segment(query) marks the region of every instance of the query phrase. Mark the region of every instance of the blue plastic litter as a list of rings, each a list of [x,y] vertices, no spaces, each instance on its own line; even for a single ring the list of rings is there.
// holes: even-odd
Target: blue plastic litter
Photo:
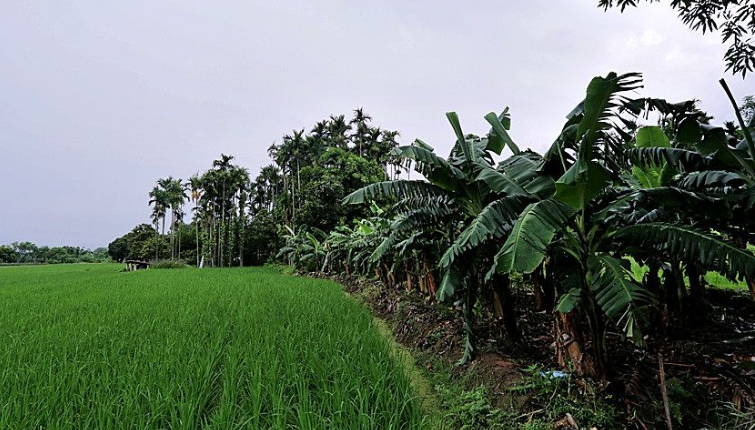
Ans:
[[[562,371],[556,370],[553,370],[545,372],[541,371],[540,375],[544,377],[548,377],[552,379],[557,378],[564,378],[568,377],[568,374]]]

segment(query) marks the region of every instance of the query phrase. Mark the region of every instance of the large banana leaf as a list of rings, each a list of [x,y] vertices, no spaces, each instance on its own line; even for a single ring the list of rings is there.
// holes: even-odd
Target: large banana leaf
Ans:
[[[391,211],[394,213],[399,213],[411,210],[418,207],[433,206],[451,206],[455,204],[454,199],[447,195],[443,194],[441,195],[436,195],[420,196],[403,198],[391,206]]]
[[[436,299],[440,302],[444,302],[451,297],[452,297],[456,290],[461,288],[466,278],[466,273],[457,260],[457,264],[453,264],[444,271],[440,285],[436,293]]]
[[[551,197],[555,191],[555,184],[552,177],[537,171],[544,162],[541,156],[532,152],[526,151],[517,155],[510,157],[499,164],[497,170],[501,171],[529,193],[534,194],[543,199]]]
[[[375,262],[380,261],[383,257],[389,253],[394,251],[394,247],[398,240],[398,238],[393,232],[386,237],[385,237],[381,243],[375,249],[369,258],[371,262]]]
[[[599,131],[613,127],[609,120],[615,114],[614,110],[630,100],[621,94],[642,87],[642,75],[638,73],[632,73],[621,75],[611,72],[605,77],[594,77],[588,86],[586,97],[582,105],[583,117],[579,123],[575,137],[580,140],[587,136],[586,140],[581,143],[578,151],[580,160],[586,162],[592,159],[592,147],[596,142]]]
[[[506,108],[503,113],[499,116],[492,112],[488,113],[484,118],[491,124],[492,128],[488,137],[489,144],[488,149],[500,155],[505,145],[508,146],[512,151],[516,155],[520,153],[518,146],[512,140],[507,131],[508,127],[505,123],[510,123],[510,120],[508,116],[508,108]]]
[[[646,201],[652,201],[655,207],[679,208],[680,207],[694,210],[695,206],[706,205],[717,206],[720,210],[725,208],[719,205],[725,202],[720,199],[703,194],[671,186],[665,186],[638,190],[629,196],[635,199],[642,203]]]
[[[515,272],[530,273],[536,269],[543,260],[551,242],[558,232],[562,231],[575,213],[573,208],[563,203],[553,200],[546,200],[528,205],[523,211],[514,225],[503,246],[496,256],[497,272]]]
[[[497,239],[501,237],[511,230],[513,224],[523,209],[525,199],[519,196],[507,196],[493,202],[484,208],[458,236],[454,242],[443,255],[439,263],[440,267],[447,267],[453,263],[458,256],[467,251],[473,249],[490,240]]]
[[[460,123],[458,116],[456,112],[447,112],[446,115],[456,135],[457,139],[457,145],[461,147],[461,151],[464,156],[466,163],[473,163],[475,155],[474,148],[471,147],[471,143],[467,141],[462,131]]]
[[[679,182],[679,186],[683,188],[699,189],[734,187],[734,188],[746,185],[746,181],[738,174],[725,171],[716,171],[710,170],[708,171],[694,172],[687,175]]]
[[[661,147],[666,148],[671,147],[670,140],[659,126],[644,126],[639,129],[635,138],[637,147],[643,148],[652,147]]]
[[[702,139],[696,144],[696,148],[701,155],[706,156],[712,156],[714,160],[726,166],[727,168],[744,170],[749,178],[755,178],[755,168],[751,161],[747,161],[748,152],[729,147],[727,135],[723,128],[701,123],[700,127],[702,131]]]
[[[459,180],[464,178],[464,174],[460,170],[448,163],[448,161],[438,156],[431,150],[423,146],[415,145],[409,145],[396,148],[391,152],[395,155],[413,160],[417,167],[417,171],[423,175],[432,183],[440,187],[450,191],[456,191],[458,188]]]
[[[687,170],[692,170],[703,167],[706,163],[705,158],[701,155],[694,151],[677,148],[649,147],[647,148],[633,148],[628,150],[627,154],[632,162],[639,165],[650,166],[660,166],[667,162],[677,168],[683,168]]]
[[[476,179],[485,182],[494,192],[514,195],[526,196],[530,194],[517,183],[505,174],[491,168],[483,168]]]
[[[606,316],[622,328],[627,336],[633,339],[637,343],[642,343],[642,333],[641,328],[645,320],[644,308],[653,301],[652,294],[633,281],[632,277],[621,261],[603,252],[589,257],[588,266],[591,273],[590,279],[590,287],[595,295],[596,301]]]
[[[430,229],[442,222],[442,219],[453,213],[453,206],[441,205],[429,206],[419,207],[413,210],[408,211],[398,215],[391,225],[391,230],[399,232],[406,231],[417,228],[421,228]]]
[[[419,180],[397,180],[393,181],[387,181],[371,184],[353,192],[344,198],[342,204],[357,204],[380,197],[415,198],[434,196],[448,196],[447,191],[428,182]]]

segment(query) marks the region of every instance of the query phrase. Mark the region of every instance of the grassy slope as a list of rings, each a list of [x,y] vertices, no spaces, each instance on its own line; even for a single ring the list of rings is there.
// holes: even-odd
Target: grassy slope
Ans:
[[[424,418],[419,404],[400,363],[391,358],[388,345],[374,327],[369,310],[346,297],[334,282],[284,276],[271,269],[181,270],[153,270],[120,274],[120,265],[65,265],[57,266],[0,268],[0,390],[0,428],[169,428],[376,428],[419,428]]]

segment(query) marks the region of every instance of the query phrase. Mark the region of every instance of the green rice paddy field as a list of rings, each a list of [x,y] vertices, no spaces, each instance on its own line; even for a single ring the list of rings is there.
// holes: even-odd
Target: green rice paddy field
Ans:
[[[154,270],[124,273],[120,264],[0,267],[0,429],[115,428],[152,429],[202,428],[347,429],[424,428],[427,421],[410,381],[392,355],[387,341],[377,332],[368,309],[347,297],[335,282],[286,276],[271,268]]]

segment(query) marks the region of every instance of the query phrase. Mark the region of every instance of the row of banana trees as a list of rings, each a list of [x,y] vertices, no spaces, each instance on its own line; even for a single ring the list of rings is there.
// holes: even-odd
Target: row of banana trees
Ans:
[[[663,312],[682,314],[705,302],[705,274],[712,270],[734,280],[746,280],[755,299],[755,257],[749,250],[755,203],[755,150],[752,133],[753,120],[737,112],[738,123],[715,127],[694,102],[670,103],[661,99],[635,97],[642,84],[641,74],[611,74],[591,80],[584,99],[569,114],[560,134],[544,154],[519,149],[509,135],[511,119],[508,111],[484,116],[491,128],[483,137],[464,133],[456,113],[446,114],[456,137],[448,157],[439,156],[431,146],[419,140],[394,150],[393,157],[411,162],[426,180],[395,179],[368,185],[344,198],[344,204],[372,203],[373,216],[329,233],[291,231],[279,255],[307,270],[376,276],[389,285],[400,285],[435,297],[440,302],[455,300],[462,305],[466,331],[464,362],[475,356],[474,307],[487,306],[501,317],[509,337],[516,342],[522,341],[516,316],[526,310],[512,300],[511,277],[524,275],[535,294],[536,309],[552,311],[558,362],[601,381],[611,377],[607,331],[620,331],[626,339],[640,345],[654,335]],[[646,269],[640,280],[629,269],[632,260]],[[736,110],[735,100],[721,81]],[[507,148],[512,155],[499,160]]]
[[[342,273],[348,276],[375,277],[387,285],[393,286],[402,285],[409,291],[416,291],[430,298],[435,297],[437,290],[439,271],[435,265],[437,258],[437,243],[421,242],[419,235],[411,235],[396,242],[386,240],[395,224],[390,221],[385,210],[373,202],[370,208],[372,216],[354,221],[354,226],[341,225],[328,234],[319,230],[294,232],[290,228],[284,236],[285,244],[275,256],[288,264],[309,272]]]

